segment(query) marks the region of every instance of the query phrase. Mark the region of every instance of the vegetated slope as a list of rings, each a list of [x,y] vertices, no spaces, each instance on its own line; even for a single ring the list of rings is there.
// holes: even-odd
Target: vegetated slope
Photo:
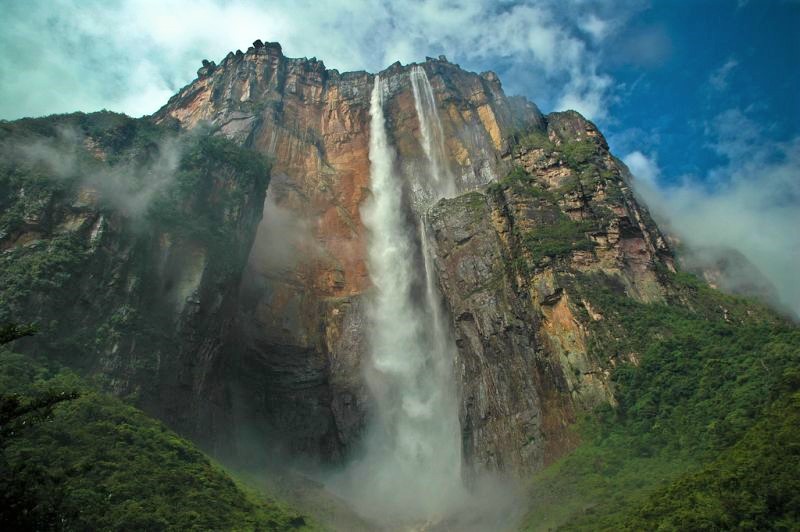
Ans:
[[[311,528],[305,518],[277,502],[264,500],[239,484],[193,445],[140,411],[115,398],[95,390],[73,372],[34,361],[31,357],[4,351],[0,353],[0,388],[5,398],[17,394],[25,403],[43,395],[78,390],[79,397],[55,406],[48,420],[23,415],[2,427],[0,467],[0,526],[7,530],[303,530]]]
[[[536,475],[532,488],[532,508],[525,524],[525,529],[608,530],[791,529],[800,525],[800,500],[797,496],[800,473],[800,400],[800,330],[757,303],[719,293],[687,274],[663,273],[672,291],[665,302],[643,303],[625,297],[623,287],[601,274],[574,277],[571,288],[589,301],[598,319],[591,321],[591,349],[598,353],[636,353],[632,362],[620,364],[611,371],[616,406],[605,405],[586,415],[577,429],[582,442],[575,452]]]
[[[147,119],[133,119],[112,112],[82,113],[0,123],[0,322],[36,323],[40,334],[17,342],[16,351],[44,353],[83,374],[102,375],[105,390],[127,397],[183,434],[213,446],[207,439],[228,434],[229,420],[222,411],[230,381],[222,350],[231,326],[240,281],[262,212],[265,192],[269,178],[269,165],[264,157],[204,128],[185,133],[172,124],[155,125]]]

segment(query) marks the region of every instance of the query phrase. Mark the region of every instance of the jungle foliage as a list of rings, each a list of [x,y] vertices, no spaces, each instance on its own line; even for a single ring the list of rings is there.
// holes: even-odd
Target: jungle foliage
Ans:
[[[800,499],[797,495],[800,462],[800,331],[759,304],[713,291],[688,274],[664,274],[674,289],[666,302],[645,304],[627,297],[616,280],[597,273],[573,280],[572,289],[592,303],[603,319],[591,322],[594,354],[618,360],[612,376],[618,406],[603,406],[583,420],[579,428],[583,442],[574,453],[537,475],[533,484],[534,506],[524,526],[536,530],[559,527],[568,530],[789,530],[800,525]],[[639,363],[629,363],[631,353]]]
[[[0,527],[6,530],[294,530],[310,528],[303,516],[277,502],[264,499],[240,484],[193,445],[140,411],[111,396],[98,392],[71,371],[36,361],[29,356],[0,351],[0,386],[4,399],[16,398],[19,403],[34,404],[48,398],[68,396],[69,400],[59,401],[45,417],[32,411],[15,418],[12,424],[5,423],[0,441]]]

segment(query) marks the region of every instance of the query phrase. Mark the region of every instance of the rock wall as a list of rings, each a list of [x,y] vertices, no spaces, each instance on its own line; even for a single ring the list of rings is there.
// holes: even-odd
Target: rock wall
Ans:
[[[609,155],[605,141],[592,124],[572,112],[546,116],[546,127],[530,131],[506,156],[515,169],[506,178],[481,190],[438,203],[427,217],[441,288],[450,309],[460,354],[458,372],[462,391],[461,412],[464,452],[468,462],[478,469],[522,472],[537,469],[567,452],[577,444],[576,434],[568,429],[580,411],[614,400],[608,369],[619,360],[590,351],[587,321],[604,319],[571,288],[585,273],[598,272],[617,278],[629,296],[641,301],[658,301],[668,288],[659,281],[658,268],[672,269],[672,260],[665,242],[645,211],[637,204],[626,185],[627,169]]]
[[[175,130],[107,112],[21,121],[4,125],[0,137],[3,156],[0,172],[2,215],[0,222],[0,322],[36,323],[40,330],[35,336],[16,342],[14,349],[67,364],[95,377],[104,388],[134,401],[178,430],[210,445],[223,444],[230,422],[229,361],[223,346],[236,316],[239,284],[261,216],[270,167],[258,156],[228,141],[199,133],[183,137]]]

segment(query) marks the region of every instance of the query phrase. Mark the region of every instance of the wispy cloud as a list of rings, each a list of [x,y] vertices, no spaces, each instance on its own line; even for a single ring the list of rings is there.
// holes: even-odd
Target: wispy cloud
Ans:
[[[172,94],[193,78],[202,58],[219,59],[231,50],[246,48],[256,38],[281,42],[289,56],[319,56],[328,66],[342,70],[379,70],[398,60],[404,63],[421,60],[427,55],[443,54],[469,68],[498,70],[511,92],[530,94],[545,110],[572,107],[595,119],[605,117],[615,83],[601,67],[599,46],[624,23],[627,3],[610,8],[605,2],[581,0],[566,3],[549,0],[515,2],[424,0],[395,3],[376,0],[353,0],[345,2],[317,2],[306,0],[291,2],[240,0],[225,2],[214,0],[119,0],[112,2],[97,0],[32,0],[28,2],[5,2],[0,5],[0,45],[5,52],[0,59],[1,92],[0,117],[7,118],[61,112],[106,108],[138,115],[156,110]]]
[[[643,196],[658,221],[675,234],[696,254],[708,249],[723,247],[737,250],[750,260],[777,288],[782,302],[800,315],[800,286],[797,282],[797,274],[800,263],[800,183],[800,136],[783,141],[773,139],[767,126],[756,121],[738,109],[730,109],[717,116],[706,125],[706,133],[710,140],[708,146],[726,161],[703,176],[686,176],[678,185],[664,185],[659,181],[660,173],[655,157],[634,151],[623,158],[635,176],[634,187]]]
[[[731,73],[739,64],[737,60],[733,58],[729,58],[724,64],[712,72],[708,81],[711,88],[717,91],[723,91],[728,88],[729,80]]]

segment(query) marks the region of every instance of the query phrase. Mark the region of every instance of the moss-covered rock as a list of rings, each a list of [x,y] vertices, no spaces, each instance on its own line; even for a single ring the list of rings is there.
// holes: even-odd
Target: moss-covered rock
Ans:
[[[16,349],[30,353],[43,353],[86,374],[98,376],[110,392],[138,399],[138,405],[168,421],[172,426],[201,438],[212,433],[209,423],[225,423],[226,414],[209,405],[223,404],[227,379],[220,374],[223,370],[221,345],[231,325],[239,284],[261,216],[270,169],[267,160],[206,128],[182,133],[168,121],[161,124],[107,112],[28,119],[0,124],[0,243],[0,323],[13,321],[38,324],[40,334],[17,342]]]

